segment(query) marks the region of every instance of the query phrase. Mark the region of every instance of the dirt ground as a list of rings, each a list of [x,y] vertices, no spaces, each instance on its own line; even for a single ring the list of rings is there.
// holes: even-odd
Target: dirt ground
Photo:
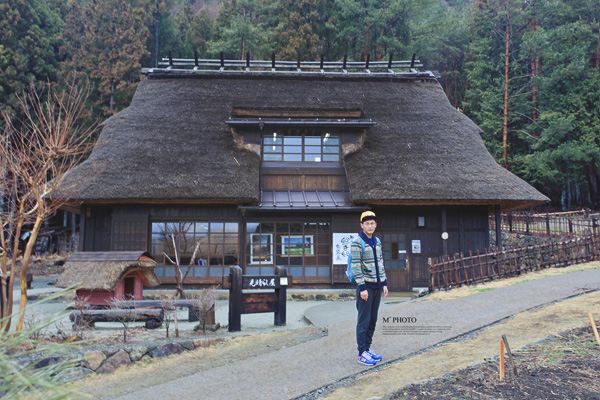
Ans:
[[[571,329],[589,326],[587,316],[588,312],[594,313],[596,320],[600,320],[600,292],[594,292],[521,313],[468,336],[438,346],[428,351],[417,354],[387,366],[369,370],[355,378],[341,382],[327,389],[322,397],[328,399],[371,399],[388,398],[404,386],[425,380],[442,376],[479,363],[498,355],[501,336],[506,334],[512,351],[517,351],[525,346]],[[423,396],[420,398],[438,398],[435,396]]]
[[[597,375],[600,370],[600,346],[593,337],[591,326],[567,331],[535,345],[527,346],[515,353],[514,361],[517,367],[517,376],[508,366],[504,381],[499,381],[499,368],[497,358],[423,383],[407,386],[392,395],[390,399],[401,400],[414,400],[426,398],[445,399],[483,399],[487,400],[506,399],[525,399],[530,398],[552,400],[556,399],[585,400],[600,399],[600,380]]]

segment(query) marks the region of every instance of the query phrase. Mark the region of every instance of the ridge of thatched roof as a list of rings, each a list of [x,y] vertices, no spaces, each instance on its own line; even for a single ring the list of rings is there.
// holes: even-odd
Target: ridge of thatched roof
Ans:
[[[94,290],[114,290],[118,280],[131,272],[138,271],[142,273],[143,282],[145,287],[153,287],[159,285],[158,279],[154,273],[154,268],[157,264],[146,252],[80,252],[74,254],[66,260],[64,272],[60,276],[56,284],[57,287],[67,287],[75,285],[77,289]]]
[[[540,204],[549,200],[526,182],[499,166],[487,150],[480,135],[481,131],[469,118],[452,107],[438,82],[432,79],[338,79],[263,77],[242,77],[197,76],[193,77],[163,78],[151,77],[140,83],[130,106],[108,120],[90,157],[66,176],[58,193],[62,197],[83,201],[132,202],[151,200],[246,203],[259,202],[259,156],[235,146],[230,127],[225,122],[235,107],[293,109],[360,109],[366,118],[372,118],[377,124],[368,130],[366,143],[361,150],[343,158],[352,199],[355,203],[378,203],[399,204],[449,202],[481,204],[501,204],[511,207]]]

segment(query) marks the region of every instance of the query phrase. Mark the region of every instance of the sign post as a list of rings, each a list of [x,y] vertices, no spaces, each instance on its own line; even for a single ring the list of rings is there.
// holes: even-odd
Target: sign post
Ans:
[[[274,312],[274,324],[277,326],[282,326],[286,324],[286,291],[288,284],[287,268],[277,266],[275,269],[275,275],[261,276],[255,276],[243,275],[241,267],[233,265],[230,269],[229,318],[228,330],[231,332],[241,330],[241,314]],[[254,293],[243,293],[244,289],[273,289],[273,291]]]

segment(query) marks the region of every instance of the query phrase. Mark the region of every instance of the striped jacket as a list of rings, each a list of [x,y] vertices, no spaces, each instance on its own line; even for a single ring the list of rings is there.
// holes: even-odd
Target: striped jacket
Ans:
[[[364,242],[365,241],[359,236],[352,241],[351,245],[352,263],[351,267],[356,283],[361,290],[364,289],[367,282],[376,283],[377,279],[373,250],[369,244]],[[380,282],[386,282],[386,277],[383,259],[382,243],[378,237],[376,237],[376,251],[378,259],[378,265]],[[364,245],[364,254],[361,245],[361,240]]]

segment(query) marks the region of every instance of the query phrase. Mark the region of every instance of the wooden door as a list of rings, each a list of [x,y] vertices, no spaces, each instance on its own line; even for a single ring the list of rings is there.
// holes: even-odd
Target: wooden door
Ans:
[[[392,291],[403,291],[410,290],[410,272],[407,263],[407,250],[406,235],[403,233],[386,233],[379,236],[382,239],[384,264],[388,283],[388,289]]]
[[[413,254],[410,258],[411,282],[411,288],[416,287],[428,287],[429,283],[429,272],[427,259],[428,257],[424,255]]]

